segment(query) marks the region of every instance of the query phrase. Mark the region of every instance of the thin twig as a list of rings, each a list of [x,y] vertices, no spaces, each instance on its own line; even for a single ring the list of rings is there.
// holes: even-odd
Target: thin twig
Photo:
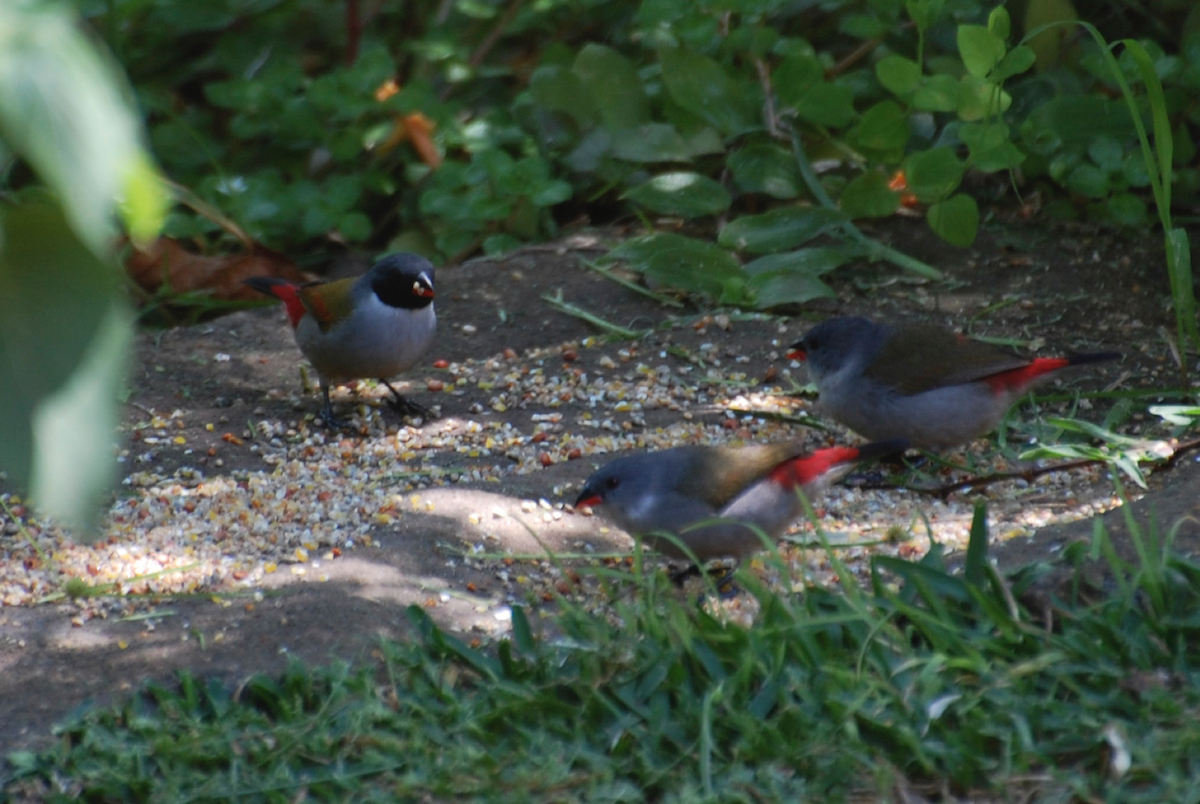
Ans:
[[[936,487],[927,487],[888,483],[866,484],[856,487],[865,490],[905,490],[946,499],[952,492],[967,488],[976,489],[999,482],[1022,479],[1030,482],[1037,477],[1056,472],[1068,471],[1093,465],[1106,465],[1108,461],[1097,459],[1081,459],[1044,467],[1039,467],[1017,472],[1000,473],[970,478]],[[1181,455],[1193,450],[1200,448],[1200,439],[1195,439],[1178,445],[1168,458],[1150,467],[1150,473],[1158,473],[1170,469]]]

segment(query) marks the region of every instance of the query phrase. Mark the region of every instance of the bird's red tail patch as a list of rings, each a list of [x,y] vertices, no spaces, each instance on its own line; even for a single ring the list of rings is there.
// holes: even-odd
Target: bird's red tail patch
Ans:
[[[785,488],[792,489],[809,484],[836,466],[858,458],[860,452],[857,448],[843,447],[834,447],[820,450],[808,456],[802,456],[785,461],[773,469],[769,476],[770,480]]]
[[[1056,371],[1071,364],[1069,358],[1037,358],[1028,365],[1020,368],[1004,372],[985,378],[993,393],[997,395],[1014,391],[1021,392],[1040,376]]]
[[[273,296],[284,303],[291,324],[295,329],[307,310],[298,294],[300,287],[287,281],[268,277],[254,277],[245,280],[245,284],[262,293]]]

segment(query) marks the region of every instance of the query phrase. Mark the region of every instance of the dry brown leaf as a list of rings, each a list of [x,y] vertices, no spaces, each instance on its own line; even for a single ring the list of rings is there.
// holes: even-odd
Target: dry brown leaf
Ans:
[[[133,281],[150,294],[157,294],[165,285],[172,293],[187,293],[210,290],[213,300],[262,300],[262,295],[242,284],[245,279],[255,276],[270,276],[300,283],[312,279],[297,268],[289,258],[256,243],[249,253],[207,256],[188,252],[178,241],[168,238],[160,238],[143,250],[134,249],[126,261],[126,271]]]

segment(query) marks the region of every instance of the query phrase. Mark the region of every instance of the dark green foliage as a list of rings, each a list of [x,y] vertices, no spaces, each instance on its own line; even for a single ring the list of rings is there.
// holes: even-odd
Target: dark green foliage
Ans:
[[[1084,40],[1070,69],[1035,64],[1035,50],[1020,43],[1020,20],[983,2],[785,3],[709,4],[678,0],[646,0],[638,5],[566,0],[506,7],[500,2],[376,4],[356,29],[346,17],[346,4],[315,0],[205,3],[201,12],[192,0],[111,0],[81,4],[129,71],[149,117],[151,141],[167,172],[269,245],[292,252],[327,237],[379,247],[400,244],[449,257],[481,248],[494,253],[555,232],[558,221],[597,201],[626,200],[652,213],[702,219],[763,212],[762,203],[796,202],[808,196],[786,128],[798,127],[808,146],[842,161],[820,180],[853,219],[890,215],[901,201],[886,179],[902,167],[935,232],[959,246],[973,242],[980,216],[974,200],[957,192],[965,169],[994,173],[1021,167],[1027,180],[1050,179],[1067,195],[1091,201],[1087,212],[1123,226],[1147,223],[1149,174],[1136,151],[1136,132],[1099,45]],[[1176,139],[1174,181],[1191,191],[1200,185],[1194,166],[1195,86],[1200,84],[1200,40],[1188,39],[1173,53],[1157,42],[1144,42],[1164,89],[1162,106]],[[418,157],[402,120],[417,112],[435,124],[433,141],[446,162],[435,169]],[[215,224],[180,212],[171,218],[170,234],[215,236]],[[1117,62],[1145,110],[1156,103],[1143,92],[1136,59],[1122,51]],[[749,253],[791,249],[770,239]],[[762,305],[761,297],[748,293],[741,302]]]

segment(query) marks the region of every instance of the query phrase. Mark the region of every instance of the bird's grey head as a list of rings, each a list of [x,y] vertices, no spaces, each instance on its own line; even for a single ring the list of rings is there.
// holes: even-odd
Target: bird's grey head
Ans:
[[[592,507],[604,504],[617,521],[624,521],[623,514],[638,507],[648,498],[678,486],[688,466],[688,456],[693,448],[683,447],[658,452],[637,454],[615,460],[600,468],[589,477],[576,500],[576,506],[585,505]]]
[[[426,258],[410,253],[389,254],[376,262],[364,276],[372,292],[383,302],[389,306],[408,309],[421,309],[432,304],[434,297],[434,282],[435,268]]]
[[[824,377],[841,369],[853,361],[868,361],[882,346],[888,328],[861,317],[835,317],[826,320],[809,330],[804,337],[792,346],[798,357],[806,361],[813,380],[818,382]]]

